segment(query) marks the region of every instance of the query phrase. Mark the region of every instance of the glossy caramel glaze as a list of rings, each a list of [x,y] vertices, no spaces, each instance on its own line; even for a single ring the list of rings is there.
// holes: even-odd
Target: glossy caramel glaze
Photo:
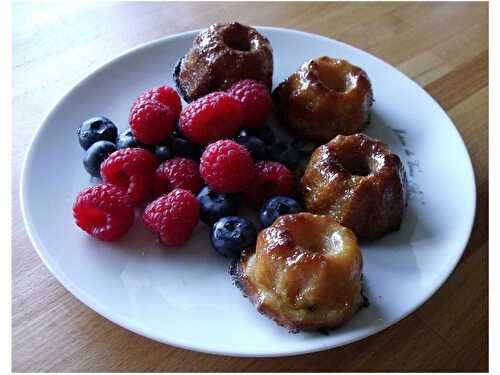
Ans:
[[[362,292],[361,276],[362,268],[362,257],[355,235],[348,229],[342,226],[329,216],[306,213],[280,216],[272,225],[259,233],[255,249],[245,250],[233,268],[232,273],[237,284],[257,307],[259,311],[292,331],[336,328],[351,318],[365,302]]]
[[[389,232],[399,229],[406,203],[406,177],[403,165],[398,156],[393,153],[380,141],[371,138],[363,134],[356,134],[348,136],[339,135],[328,143],[319,147],[313,152],[300,184],[301,192],[307,211],[319,214],[326,214],[330,215],[343,225],[351,229],[359,238],[375,239]]]
[[[273,95],[278,116],[285,125],[298,135],[317,142],[326,142],[339,134],[351,134],[359,132],[369,121],[369,116],[373,101],[373,94],[370,81],[365,71],[343,60],[323,56],[305,63],[293,74],[278,86]]]
[[[223,24],[214,24],[196,36],[192,47],[179,63],[174,72],[174,78],[178,88],[186,101],[194,100],[211,92],[228,89],[231,85],[243,79],[251,79],[263,82],[270,90],[272,86],[273,64],[272,49],[268,40],[255,29],[236,22]]]

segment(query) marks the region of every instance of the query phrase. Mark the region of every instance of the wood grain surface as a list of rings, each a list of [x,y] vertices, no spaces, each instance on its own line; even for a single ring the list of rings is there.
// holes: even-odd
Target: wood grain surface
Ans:
[[[12,363],[13,371],[277,371],[486,371],[488,367],[488,13],[488,3],[165,3],[105,3],[75,4],[69,3],[18,3],[13,5],[13,166]],[[325,35],[361,48],[392,64],[422,85],[447,111],[464,139],[473,162],[477,186],[477,212],[474,230],[466,251],[458,266],[442,288],[417,311],[394,326],[376,335],[344,347],[320,353],[285,358],[259,359],[227,357],[195,353],[161,344],[132,333],[103,318],[77,300],[59,284],[42,263],[29,240],[22,219],[19,204],[19,180],[22,161],[31,138],[44,117],[63,94],[82,78],[104,63],[127,49],[162,36],[207,26],[213,22],[235,20],[248,24],[287,27]]]

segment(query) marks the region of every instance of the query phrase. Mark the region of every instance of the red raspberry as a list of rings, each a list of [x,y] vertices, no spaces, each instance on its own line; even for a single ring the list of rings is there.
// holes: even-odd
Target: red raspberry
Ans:
[[[145,144],[156,144],[160,143],[170,136],[175,126],[176,118],[173,111],[167,106],[159,102],[152,100],[148,101],[141,101],[132,107],[129,118],[129,122],[133,135],[141,142]]]
[[[270,197],[279,195],[282,196],[286,196],[290,194],[293,188],[294,177],[291,171],[281,163],[273,161],[261,161],[255,164],[255,173],[251,183],[245,193],[246,197],[254,204],[258,206]]]
[[[254,166],[252,158],[249,152],[242,146],[231,140],[221,140],[207,146],[200,160],[200,174],[207,184],[214,190],[220,192],[234,193],[244,191],[249,184],[253,177],[254,171]]]
[[[158,235],[162,243],[168,246],[178,246],[184,243],[190,238],[199,218],[199,204],[197,199],[192,192],[182,189],[176,189],[165,195],[164,195],[152,202],[147,206],[143,214],[143,221],[147,228]]]
[[[196,194],[200,190],[203,185],[203,181],[199,173],[199,169],[197,164],[194,160],[185,158],[173,158],[175,159],[166,160],[157,168],[154,179],[154,185],[153,189],[156,196],[162,195],[174,189],[179,188],[191,191]]]
[[[237,133],[241,126],[243,119],[243,109],[242,105],[236,98],[229,94],[224,92],[213,92],[191,103],[181,111],[179,123],[182,133],[193,142],[203,144],[207,144],[217,140],[233,136]]]
[[[176,90],[168,86],[159,86],[146,91],[139,96],[134,103],[132,107],[132,112],[135,106],[139,105],[141,102],[150,101],[156,101],[161,103],[165,105],[170,108],[173,113],[176,120],[178,119],[182,108],[181,100]]]
[[[126,190],[133,204],[138,205],[147,199],[151,192],[153,183],[153,177],[156,169],[159,163],[157,159],[151,152],[141,148],[127,148],[125,149],[120,149],[112,153],[101,165],[101,176],[105,182],[122,188]]]
[[[268,89],[263,83],[248,79],[236,83],[227,91],[237,98],[242,103],[244,110],[244,118],[242,127],[255,128],[262,126],[270,116],[272,112],[272,99]]]
[[[112,241],[121,237],[127,233],[133,224],[134,214],[134,210],[132,204],[124,190],[116,186],[103,184],[85,189],[78,194],[73,206],[73,215],[77,225],[86,232],[95,238],[106,241]]]

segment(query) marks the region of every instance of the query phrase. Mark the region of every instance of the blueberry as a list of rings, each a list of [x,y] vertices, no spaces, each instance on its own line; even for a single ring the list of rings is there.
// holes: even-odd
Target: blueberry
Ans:
[[[263,141],[258,138],[254,136],[248,135],[241,135],[241,133],[234,139],[237,143],[245,147],[250,152],[252,156],[255,161],[267,159],[267,155],[266,146]]]
[[[252,131],[248,129],[241,129],[236,137],[236,138],[239,137],[247,137],[253,135]]]
[[[283,215],[297,213],[301,211],[301,208],[298,202],[291,198],[282,196],[275,196],[266,201],[262,207],[259,214],[259,218],[261,223],[263,227],[267,227],[271,225],[277,217]]]
[[[165,144],[169,147],[173,155],[176,156],[190,158],[197,161],[200,159],[202,152],[202,147],[186,139],[176,132],[176,133],[166,140]]]
[[[226,193],[220,193],[213,191],[210,187],[206,186],[199,192],[197,197],[200,204],[200,218],[206,225],[212,225],[221,218],[225,216],[232,216],[237,214],[237,203],[234,196]]]
[[[288,167],[289,169],[294,170],[298,166],[300,159],[300,155],[296,149],[292,146],[288,144],[282,142],[278,142],[269,147],[269,153],[272,159],[281,163]]]
[[[155,155],[158,159],[162,161],[172,158],[172,152],[169,146],[167,145],[156,145],[154,151]]]
[[[78,139],[81,146],[85,151],[92,145],[98,141],[108,141],[114,143],[116,139],[117,135],[117,128],[108,118],[104,117],[94,117],[84,121],[80,126],[77,131]]]
[[[304,156],[308,156],[314,151],[317,146],[317,145],[311,142],[305,140],[303,139],[297,138],[293,140],[292,145],[298,152]]]
[[[245,128],[240,131],[238,135],[239,136],[243,137],[248,136],[254,136],[258,138],[266,144],[266,145],[270,145],[274,143],[276,139],[274,134],[270,127],[266,125],[262,127],[253,129],[249,129]]]
[[[117,148],[119,149],[128,148],[140,147],[140,145],[138,141],[133,134],[131,130],[132,129],[127,129],[118,136],[116,143]]]
[[[257,233],[253,223],[244,218],[235,216],[226,216],[217,221],[213,226],[211,237],[212,246],[217,252],[224,256],[237,256],[245,249],[253,245],[256,241]]]
[[[155,146],[153,145],[147,145],[137,140],[137,139],[133,134],[130,128],[120,133],[120,134],[117,139],[116,144],[118,149],[129,148],[135,148],[137,147],[145,149],[150,151],[154,153],[155,151]]]
[[[100,177],[100,166],[103,161],[112,153],[116,150],[115,144],[108,141],[98,141],[88,148],[84,157],[83,163],[85,168],[90,175],[94,177]]]
[[[261,139],[265,144],[269,145],[273,144],[276,140],[276,138],[273,131],[272,130],[269,126],[264,126],[256,129],[252,129],[251,134]]]

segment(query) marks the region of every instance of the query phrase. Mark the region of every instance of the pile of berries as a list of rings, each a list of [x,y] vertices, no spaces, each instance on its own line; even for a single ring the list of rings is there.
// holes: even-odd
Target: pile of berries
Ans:
[[[83,122],[77,132],[80,145],[86,152],[83,163],[89,175],[102,179],[102,184],[81,191],[74,202],[73,213],[77,225],[92,236],[101,240],[112,241],[124,236],[133,224],[136,209],[142,211],[142,222],[167,246],[180,246],[190,238],[199,220],[211,227],[210,237],[213,248],[223,256],[234,256],[255,243],[258,230],[249,219],[238,216],[238,195],[260,211],[259,218],[262,227],[268,227],[279,215],[300,212],[300,205],[293,199],[295,180],[294,173],[301,159],[312,152],[313,147],[297,140],[290,144],[278,141],[270,127],[266,123],[272,112],[272,98],[266,86],[256,81],[242,80],[225,92],[213,92],[183,107],[175,89],[165,86],[151,89],[140,95],[132,105],[129,117],[130,128],[119,134],[115,125],[106,117],[94,117]]]

